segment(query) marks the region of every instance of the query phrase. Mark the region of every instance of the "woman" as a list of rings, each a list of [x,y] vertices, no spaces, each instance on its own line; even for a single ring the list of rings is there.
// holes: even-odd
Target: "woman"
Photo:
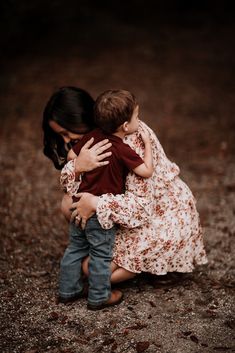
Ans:
[[[80,200],[71,206],[76,209],[71,216],[84,224],[91,214],[96,212],[100,223],[105,228],[111,227],[113,223],[121,224],[116,238],[113,261],[111,282],[119,282],[134,277],[136,273],[145,272],[161,275],[170,272],[191,272],[196,264],[205,264],[207,261],[203,243],[201,228],[194,198],[188,187],[179,177],[179,167],[168,160],[155,134],[145,123],[141,122],[139,127],[150,134],[154,165],[154,172],[152,178],[144,179],[130,172],[127,178],[125,195],[114,195],[108,194],[97,197],[86,193],[79,195]],[[55,166],[60,168],[65,164],[68,147],[64,147],[64,143],[73,143],[93,127],[92,114],[93,101],[87,92],[74,88],[68,87],[60,90],[54,94],[48,103],[44,113],[43,127],[44,131],[44,153],[53,161]],[[67,182],[75,183],[81,173],[95,168],[106,163],[103,159],[107,157],[108,152],[103,153],[109,146],[107,140],[90,148],[92,141],[88,141],[79,155],[74,161],[70,161],[63,170],[62,177]],[[125,140],[139,155],[143,156],[143,146],[138,132],[128,136]],[[68,206],[64,200],[62,210],[68,210]],[[73,92],[84,92],[78,95]],[[83,270],[87,271],[86,264]]]
[[[50,97],[44,110],[43,117],[42,127],[44,134],[44,147],[43,152],[54,164],[55,168],[61,170],[67,162],[67,156],[70,149],[77,141],[81,139],[84,134],[90,131],[94,128],[93,117],[93,112],[94,100],[85,90],[74,87],[62,87]],[[107,139],[89,148],[94,140],[91,139],[82,149],[80,154],[76,161],[76,172],[81,173],[95,168],[107,164],[103,159],[107,158],[111,153],[102,153],[111,146]],[[66,218],[70,221],[71,213],[68,209],[71,205],[69,198],[65,195],[62,200],[61,209]]]

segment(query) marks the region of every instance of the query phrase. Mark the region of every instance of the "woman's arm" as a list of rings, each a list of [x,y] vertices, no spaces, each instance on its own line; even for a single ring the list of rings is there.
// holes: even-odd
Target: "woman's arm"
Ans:
[[[96,211],[99,222],[105,228],[109,228],[114,223],[118,223],[125,227],[130,228],[140,226],[149,221],[154,213],[156,205],[174,178],[178,176],[179,172],[179,167],[167,158],[163,149],[154,132],[146,124],[141,121],[139,127],[139,131],[135,134],[128,135],[126,141],[140,156],[144,157],[144,146],[140,135],[142,131],[148,133],[150,138],[153,162],[153,173],[152,177],[145,179],[142,178],[133,173],[129,173],[126,180],[126,191],[124,195],[113,195],[107,194],[100,197],[98,201]]]
[[[84,227],[88,218],[89,219],[96,211],[99,222],[103,228],[108,229],[112,227],[116,223],[128,228],[135,228],[149,221],[153,212],[153,193],[150,188],[152,183],[147,179],[143,179],[133,173],[128,176],[128,179],[135,178],[136,182],[135,186],[136,188],[135,192],[131,188],[123,194],[116,195],[106,194],[98,197],[87,193],[80,193],[75,196],[80,200],[72,204],[73,211],[71,220],[75,219],[77,223],[81,223],[82,227]],[[150,185],[146,187],[146,183]]]
[[[153,183],[152,178],[144,179],[133,172],[128,174],[126,181],[126,190],[125,194],[116,195],[106,194],[99,197],[96,197],[90,194],[86,193],[76,195],[77,198],[81,197],[79,201],[73,204],[74,211],[72,214],[72,219],[76,218],[79,223],[81,221],[83,226],[88,218],[96,211],[100,223],[102,227],[107,229],[112,227],[115,222],[127,228],[132,228],[140,226],[144,223],[148,222],[151,217],[153,212],[154,196]],[[144,157],[145,151],[144,144],[145,140],[149,140],[149,132],[142,128],[139,134],[134,135],[134,142],[131,146],[138,154]],[[147,162],[152,166],[152,153],[147,154]]]
[[[144,157],[144,149],[143,142],[139,135],[140,131],[145,131],[149,133],[150,137],[153,160],[153,165],[154,171],[152,177],[147,179],[142,178],[133,173],[128,174],[126,182],[126,190],[125,194],[119,195],[106,194],[99,197],[97,202],[96,211],[99,221],[103,228],[110,228],[115,222],[125,227],[130,228],[140,226],[144,223],[148,222],[152,216],[157,200],[175,177],[179,174],[179,169],[177,165],[168,160],[160,143],[154,133],[145,123],[141,122],[138,133],[129,135],[126,141],[140,156]],[[84,197],[84,201],[82,197],[79,202],[72,205],[75,209],[79,205],[80,209],[74,211],[76,217],[77,212],[78,210],[82,217],[89,218],[90,212],[94,212],[94,208],[90,207],[89,200],[85,203],[85,195]]]
[[[107,194],[99,197],[88,193],[80,193],[75,196],[79,198],[79,201],[72,204],[71,209],[73,209],[71,216],[71,221],[75,221],[78,225],[79,223],[83,229],[84,228],[88,219],[96,212],[101,226],[105,229],[109,229],[116,223],[127,228],[134,228],[140,226],[144,223],[148,222],[152,213],[151,201],[129,193],[117,195]]]
[[[152,180],[152,178],[143,178],[138,176],[134,173],[129,173],[126,182],[126,190],[124,194],[117,195],[107,194],[100,196],[97,205],[96,213],[100,224],[105,228],[110,228],[114,223],[118,223],[124,227],[133,228],[140,226],[147,222],[151,219],[154,209],[154,190]]]

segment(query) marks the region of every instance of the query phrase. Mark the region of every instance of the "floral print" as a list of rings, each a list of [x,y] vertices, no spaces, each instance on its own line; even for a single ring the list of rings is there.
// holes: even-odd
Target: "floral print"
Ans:
[[[75,195],[78,193],[79,187],[81,180],[81,178],[78,179],[80,180],[75,181],[75,159],[73,159],[66,163],[62,170],[61,171],[60,179],[60,183],[64,191],[65,192],[69,194],[71,196]]]
[[[204,249],[202,231],[194,197],[188,187],[179,177],[179,169],[177,165],[168,160],[159,141],[154,133],[144,122],[140,122],[139,130],[134,134],[127,136],[124,140],[143,158],[144,146],[139,133],[141,129],[149,132],[151,141],[154,165],[154,172],[151,178],[141,178],[133,173],[129,173],[126,180],[126,194],[118,195],[106,194],[99,197],[97,212],[98,219],[102,227],[107,229],[117,222],[120,226],[116,235],[113,259],[117,265],[135,273],[145,272],[160,275],[170,272],[191,272],[197,264],[207,264],[207,257]],[[70,185],[67,189],[72,190],[75,178],[73,160],[66,165],[62,172],[62,184],[66,186]]]
[[[102,195],[99,199],[97,213],[99,221],[104,228],[112,227],[113,222],[121,225],[117,233],[113,259],[116,264],[132,272],[138,273],[142,271],[160,275],[170,272],[191,272],[196,264],[206,264],[207,260],[203,244],[202,230],[200,224],[199,215],[196,208],[196,202],[189,188],[179,177],[179,169],[177,165],[168,160],[155,134],[145,123],[141,122],[140,129],[146,130],[150,133],[154,165],[154,175],[150,178],[144,179],[130,172],[126,181],[126,193],[122,195]],[[144,152],[144,147],[138,132],[126,137],[125,141],[142,157]]]

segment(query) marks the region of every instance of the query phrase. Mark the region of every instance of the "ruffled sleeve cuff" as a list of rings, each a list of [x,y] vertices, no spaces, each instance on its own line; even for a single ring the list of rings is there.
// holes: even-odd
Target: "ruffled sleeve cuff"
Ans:
[[[134,196],[132,193],[126,192],[125,194],[115,195],[109,194],[105,194],[99,197],[99,199],[96,211],[99,222],[104,229],[109,229],[116,223],[124,227],[129,228],[134,228],[142,225],[150,220],[152,212],[152,204],[150,199],[149,202],[146,198]]]
[[[81,175],[80,175],[78,180],[75,180],[75,158],[67,163],[66,164],[61,171],[60,182],[61,186],[65,192],[69,194],[71,196],[76,195],[78,192],[81,181]]]

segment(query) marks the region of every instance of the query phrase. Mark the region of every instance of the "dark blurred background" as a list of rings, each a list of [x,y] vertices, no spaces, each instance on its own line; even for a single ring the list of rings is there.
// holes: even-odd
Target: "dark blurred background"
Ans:
[[[139,38],[133,29],[145,31],[152,38],[160,35],[163,28],[172,28],[173,32],[175,28],[194,29],[200,30],[208,26],[214,31],[214,35],[218,37],[220,28],[229,25],[234,26],[234,13],[232,2],[216,0],[212,1],[208,0],[190,1],[183,0],[173,1],[143,0],[113,1],[72,0],[68,1],[62,0],[53,0],[49,2],[45,0],[24,1],[4,0],[1,4],[1,46],[3,54],[23,55],[23,53],[40,51],[51,52],[55,50],[62,51],[74,45],[83,45],[84,51],[101,50],[106,44],[110,48],[125,43],[125,34],[136,42]],[[122,33],[121,37],[118,29],[125,25],[127,33]],[[132,34],[128,32],[128,28],[133,30]],[[231,48],[233,43],[231,38]]]

